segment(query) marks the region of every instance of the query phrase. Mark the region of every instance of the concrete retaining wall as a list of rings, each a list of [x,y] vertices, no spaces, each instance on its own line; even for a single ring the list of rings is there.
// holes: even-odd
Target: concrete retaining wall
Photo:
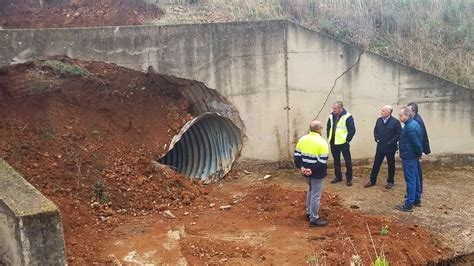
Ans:
[[[349,111],[354,115],[358,132],[352,143],[354,158],[372,157],[375,149],[372,134],[374,124],[382,104],[392,104],[397,108],[410,101],[417,101],[429,132],[433,153],[474,153],[473,90],[450,83],[444,80],[410,68],[335,40],[287,21],[250,22],[182,25],[29,30],[0,30],[0,66],[51,55],[67,55],[72,58],[109,62],[139,70],[145,70],[150,66],[160,72],[203,82],[209,87],[215,89],[236,106],[245,125],[247,138],[241,155],[246,159],[283,160],[291,158],[292,150],[296,140],[306,132],[309,122],[322,110],[318,118],[326,122],[333,100],[343,100]],[[323,107],[326,97],[333,86],[333,92]]]
[[[5,161],[0,159],[0,265],[66,265],[67,261],[66,258],[64,240],[60,214],[58,208],[41,194],[8,165]]]
[[[419,111],[426,124],[433,154],[446,153],[474,153],[474,118],[473,114],[474,90],[462,87],[442,79],[400,64],[374,54],[362,51],[356,47],[337,41],[295,24],[290,24],[288,43],[288,80],[290,105],[291,135],[295,138],[302,135],[307,129],[308,121],[316,117],[318,110],[323,109],[318,118],[326,123],[333,101],[342,100],[349,111],[353,114],[356,124],[357,132],[352,144],[353,156],[357,158],[374,156],[375,144],[373,137],[373,129],[376,120],[380,115],[380,108],[386,104],[394,105],[394,116],[398,118],[398,109],[412,101],[419,103]],[[322,107],[329,90],[335,86],[324,108]]]

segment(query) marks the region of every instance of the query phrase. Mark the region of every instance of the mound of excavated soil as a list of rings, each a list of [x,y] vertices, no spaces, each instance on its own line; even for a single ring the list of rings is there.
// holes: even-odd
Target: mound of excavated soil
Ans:
[[[110,26],[141,25],[145,23],[149,20],[158,20],[164,12],[156,6],[147,4],[143,1],[126,1],[122,0],[120,1],[69,1],[72,2],[62,5],[45,3],[43,7],[24,1],[11,1],[0,6],[0,25],[4,28],[48,28]]]
[[[104,63],[90,63],[65,59],[61,60],[50,59],[11,67],[0,71],[0,156],[25,176],[28,181],[57,204],[61,211],[63,218],[68,254],[73,257],[92,258],[97,251],[95,242],[101,230],[113,228],[119,221],[115,217],[144,216],[188,204],[205,191],[197,182],[191,181],[172,171],[155,167],[152,161],[165,151],[165,146],[190,117],[187,102],[175,91],[179,85],[174,86],[170,78],[155,74],[153,81],[146,74]],[[127,222],[122,217],[120,223]]]

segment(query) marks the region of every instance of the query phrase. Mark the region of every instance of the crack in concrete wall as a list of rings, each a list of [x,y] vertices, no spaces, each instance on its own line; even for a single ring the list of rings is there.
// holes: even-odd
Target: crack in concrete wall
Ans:
[[[365,51],[366,50],[362,50],[362,51],[359,55],[357,61],[348,68],[340,75],[334,80],[334,84],[333,85],[330,89],[322,105],[315,118],[313,119],[318,119],[321,112],[324,108],[326,105],[330,95],[334,92],[333,91],[337,84],[337,81],[341,78],[347,73],[353,69],[353,68],[359,64],[361,58]]]

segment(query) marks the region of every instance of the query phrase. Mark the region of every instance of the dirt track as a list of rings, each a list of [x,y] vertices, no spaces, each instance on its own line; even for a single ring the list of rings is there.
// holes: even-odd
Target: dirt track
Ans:
[[[160,263],[178,264],[186,262],[192,265],[211,264],[236,264],[240,265],[257,264],[271,265],[278,264],[304,264],[312,254],[329,265],[348,263],[354,253],[360,254],[365,265],[370,264],[375,254],[365,224],[369,226],[377,251],[383,250],[392,265],[425,264],[447,254],[472,252],[473,203],[469,195],[472,182],[472,166],[444,167],[425,165],[425,194],[422,207],[409,214],[394,210],[393,206],[401,201],[405,190],[400,170],[397,174],[397,185],[391,190],[384,189],[384,179],[375,187],[367,189],[362,186],[367,182],[362,176],[369,174],[370,166],[355,166],[354,186],[349,188],[342,184],[326,184],[322,205],[322,215],[328,218],[330,225],[326,228],[309,228],[302,215],[304,211],[303,205],[306,186],[295,170],[261,171],[248,174],[233,172],[239,178],[211,186],[209,194],[196,200],[189,208],[175,210],[177,220],[171,220],[160,217],[140,221],[133,226],[125,225],[117,229],[124,237],[120,240],[112,238],[104,242],[110,262],[115,258],[123,262]],[[379,234],[380,228],[388,224],[389,233],[386,237]],[[221,210],[219,206],[231,204],[231,209]],[[457,252],[442,249],[447,246],[453,247]],[[262,180],[267,173],[273,175],[270,179]]]
[[[386,173],[386,168],[382,169],[379,175],[377,187],[365,188],[361,187],[368,181],[371,169],[371,165],[356,167],[356,173],[360,178],[355,179],[354,189],[348,189],[344,186],[336,185],[331,190],[345,199],[345,206],[358,206],[364,213],[393,217],[401,222],[407,222],[416,223],[427,227],[442,240],[445,246],[449,246],[458,254],[468,254],[474,252],[474,199],[472,195],[472,187],[474,187],[474,167],[470,165],[455,165],[457,161],[450,161],[451,166],[446,166],[433,159],[424,163],[424,191],[422,201],[422,208],[416,208],[414,213],[401,213],[393,209],[394,205],[402,202],[405,191],[402,170],[398,164],[395,187],[391,190],[384,189]]]
[[[187,262],[192,265],[213,264],[250,265],[248,264],[281,265],[305,264],[310,256],[314,255],[322,262],[328,265],[347,264],[356,252],[361,256],[365,265],[373,263],[375,255],[367,229],[368,224],[378,253],[382,250],[392,265],[425,264],[436,259],[449,252],[441,247],[428,230],[418,223],[400,222],[401,214],[389,210],[390,215],[368,215],[363,212],[344,206],[352,205],[349,199],[346,203],[335,191],[339,189],[352,192],[362,190],[355,187],[350,188],[327,184],[322,204],[322,215],[329,220],[330,225],[325,228],[309,228],[303,216],[304,210],[304,200],[306,185],[294,170],[281,170],[270,172],[241,173],[237,179],[225,181],[210,187],[209,194],[194,201],[189,208],[175,210],[178,219],[171,220],[160,217],[151,218],[152,222],[143,220],[131,227],[127,225],[117,228],[124,236],[119,241],[115,238],[105,241],[105,246],[111,260],[116,257],[123,262],[162,263],[176,264]],[[379,234],[380,228],[388,224],[389,234],[384,237]],[[221,211],[220,206],[231,205],[230,209]],[[273,176],[267,180],[262,179],[264,175],[269,173]]]

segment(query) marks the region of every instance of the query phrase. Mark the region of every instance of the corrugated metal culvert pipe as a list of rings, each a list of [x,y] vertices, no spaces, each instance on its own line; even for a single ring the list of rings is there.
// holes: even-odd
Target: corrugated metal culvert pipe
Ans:
[[[205,113],[190,121],[181,129],[180,133],[173,138],[168,153],[159,160],[160,163],[168,165],[184,175],[188,177],[194,177],[209,182],[222,177],[230,171],[232,164],[239,154],[242,147],[242,142],[240,129],[229,119],[214,113]]]

